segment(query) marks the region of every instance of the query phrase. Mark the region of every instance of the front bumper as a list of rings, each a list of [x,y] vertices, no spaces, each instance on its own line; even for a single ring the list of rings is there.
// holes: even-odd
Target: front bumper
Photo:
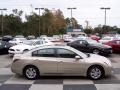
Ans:
[[[112,54],[113,52],[111,48],[109,49],[105,49],[101,50],[101,52],[99,53],[107,55],[109,54]]]
[[[24,52],[22,51],[12,50],[8,50],[8,53],[12,55],[17,54],[22,54]]]

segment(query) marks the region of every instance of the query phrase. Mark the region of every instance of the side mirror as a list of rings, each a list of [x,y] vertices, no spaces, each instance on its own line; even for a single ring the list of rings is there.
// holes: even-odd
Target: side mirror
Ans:
[[[75,56],[76,61],[77,60],[80,59],[80,56]]]

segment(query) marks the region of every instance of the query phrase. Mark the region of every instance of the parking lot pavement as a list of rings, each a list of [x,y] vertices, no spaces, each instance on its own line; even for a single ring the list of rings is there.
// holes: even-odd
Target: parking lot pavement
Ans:
[[[11,58],[7,55],[1,55],[0,58],[0,90],[108,90],[106,89],[113,90],[120,90],[120,55],[118,54],[114,54],[107,58],[109,58],[112,62],[114,74],[110,77],[105,78],[100,80],[95,80],[97,81],[90,80],[85,77],[41,77],[40,79],[36,80],[27,80],[23,77],[15,74],[11,72],[10,67],[11,61],[12,63],[12,58]]]

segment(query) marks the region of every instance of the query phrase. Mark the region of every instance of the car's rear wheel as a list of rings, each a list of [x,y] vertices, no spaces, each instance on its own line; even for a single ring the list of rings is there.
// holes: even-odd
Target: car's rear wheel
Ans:
[[[100,66],[91,66],[88,70],[87,74],[88,78],[93,79],[91,80],[96,80],[101,79],[104,75],[104,69]]]
[[[95,54],[99,54],[101,52],[97,49],[94,49],[93,52]]]
[[[23,75],[28,79],[33,80],[37,79],[39,76],[39,70],[34,66],[26,66],[23,71]]]

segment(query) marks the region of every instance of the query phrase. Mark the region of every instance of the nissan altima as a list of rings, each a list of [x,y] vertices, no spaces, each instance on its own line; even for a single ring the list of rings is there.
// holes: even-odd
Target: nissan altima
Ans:
[[[108,58],[94,54],[85,54],[69,46],[59,45],[49,45],[47,46],[46,46],[35,48],[22,54],[17,54],[13,57],[13,61],[11,67],[12,72],[16,73],[17,74],[25,76],[28,79],[36,79],[40,76],[52,76],[50,75],[57,76],[86,76],[91,79],[95,80],[103,78],[104,76],[108,76],[111,75],[112,70],[112,66],[110,61]]]

